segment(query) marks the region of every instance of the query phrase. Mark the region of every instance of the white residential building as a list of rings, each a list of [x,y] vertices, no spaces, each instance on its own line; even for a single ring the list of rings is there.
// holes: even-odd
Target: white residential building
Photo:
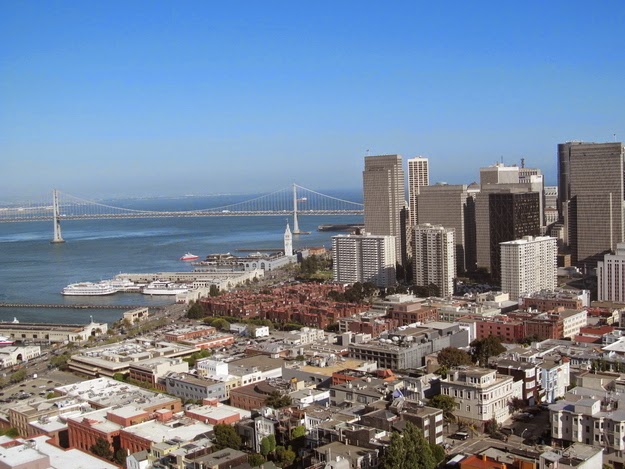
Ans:
[[[453,293],[454,279],[456,275],[456,266],[455,229],[441,226],[428,224],[414,226],[413,243],[413,279],[415,285],[425,287],[431,284],[438,286],[440,297],[450,297]]]
[[[341,283],[370,282],[384,288],[396,285],[396,240],[394,236],[386,236],[366,234],[362,235],[351,235],[338,235],[332,237],[334,280]]]
[[[474,367],[465,369],[456,370],[449,375],[447,379],[440,382],[441,394],[453,397],[456,402],[456,409],[453,413],[458,419],[471,421],[478,424],[483,424],[494,417],[498,423],[502,423],[510,417],[509,401],[514,397],[519,397],[521,390],[515,383],[512,376],[498,375],[495,370]]]
[[[565,395],[570,384],[570,365],[568,361],[562,361],[544,360],[538,363],[538,367],[541,387],[544,393],[544,402],[548,403],[552,403]]]
[[[615,254],[606,254],[603,261],[597,262],[597,276],[598,300],[603,301],[619,303],[625,303],[625,243],[617,243]]]
[[[416,157],[407,160],[408,168],[408,183],[409,199],[410,221],[410,227],[413,227],[419,223],[418,214],[418,197],[420,192],[420,188],[424,186],[429,186],[429,162],[428,158],[420,157]]]
[[[500,243],[501,255],[501,287],[503,292],[510,294],[510,299],[515,300],[524,294],[529,294],[542,290],[554,290],[557,285],[557,249],[556,238],[548,237],[538,237],[526,236],[521,239]]]
[[[591,398],[584,398],[576,401],[561,400],[549,406],[552,438],[559,444],[567,446],[572,442],[576,442],[603,448],[603,463],[622,466],[625,461],[625,410],[614,410],[607,407],[603,408],[599,399]]]

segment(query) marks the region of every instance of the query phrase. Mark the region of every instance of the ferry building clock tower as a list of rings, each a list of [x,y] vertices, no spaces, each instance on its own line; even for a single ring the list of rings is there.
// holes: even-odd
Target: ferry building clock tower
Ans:
[[[293,256],[292,235],[288,222],[287,223],[286,228],[284,234],[284,255],[287,256]]]

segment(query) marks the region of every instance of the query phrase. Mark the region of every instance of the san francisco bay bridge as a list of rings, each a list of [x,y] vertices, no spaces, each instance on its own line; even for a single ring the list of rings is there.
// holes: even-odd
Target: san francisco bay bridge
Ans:
[[[12,206],[0,207],[0,223],[17,222],[52,221],[54,230],[53,243],[62,243],[61,222],[68,220],[151,218],[237,216],[271,216],[293,214],[293,234],[301,233],[298,224],[298,216],[315,215],[363,215],[363,204],[324,194],[292,183],[290,187],[285,188],[240,202],[197,210],[179,211],[160,211],[125,208],[77,197],[54,189],[51,200],[41,202],[23,203]]]

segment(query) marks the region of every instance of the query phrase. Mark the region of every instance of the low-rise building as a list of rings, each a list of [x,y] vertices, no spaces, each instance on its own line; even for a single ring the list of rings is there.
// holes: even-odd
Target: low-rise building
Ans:
[[[189,370],[188,363],[180,358],[163,358],[159,357],[131,364],[129,367],[129,378],[148,387],[164,391],[165,387],[163,379],[168,373],[183,373]]]
[[[185,400],[191,400],[200,401],[206,399],[214,399],[222,401],[227,399],[226,395],[225,384],[219,381],[206,378],[202,378],[186,373],[176,373],[174,372],[167,375],[164,379],[166,392]]]
[[[0,347],[0,368],[5,368],[14,366],[28,361],[41,355],[41,350],[40,346],[24,346],[22,347],[6,346],[4,347]]]

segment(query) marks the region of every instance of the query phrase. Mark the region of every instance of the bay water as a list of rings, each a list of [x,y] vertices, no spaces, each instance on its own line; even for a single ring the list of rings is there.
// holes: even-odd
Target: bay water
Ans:
[[[248,255],[236,249],[282,249],[284,231],[288,220],[293,230],[292,216],[286,212],[284,216],[227,216],[184,218],[70,220],[62,221],[63,244],[50,244],[53,228],[51,222],[0,223],[0,303],[15,303],[69,305],[78,304],[156,306],[173,302],[173,297],[155,297],[134,293],[121,293],[99,297],[67,297],[60,294],[62,288],[71,283],[109,279],[119,273],[136,273],[192,270],[190,263],[178,259],[188,251],[203,258],[208,254],[229,252],[240,255]],[[1,307],[0,321],[10,321],[16,318],[22,322],[87,323],[92,315],[95,321],[112,322],[120,318],[123,310],[56,308],[23,308]],[[332,232],[319,232],[316,227],[323,224],[362,223],[362,216],[344,215],[340,216],[301,216],[299,222],[301,231],[310,231],[309,235],[293,236],[294,249],[312,246],[324,246],[330,249]],[[191,198],[131,200],[108,202],[117,206],[154,210],[189,210],[209,207],[224,202],[195,197]]]

